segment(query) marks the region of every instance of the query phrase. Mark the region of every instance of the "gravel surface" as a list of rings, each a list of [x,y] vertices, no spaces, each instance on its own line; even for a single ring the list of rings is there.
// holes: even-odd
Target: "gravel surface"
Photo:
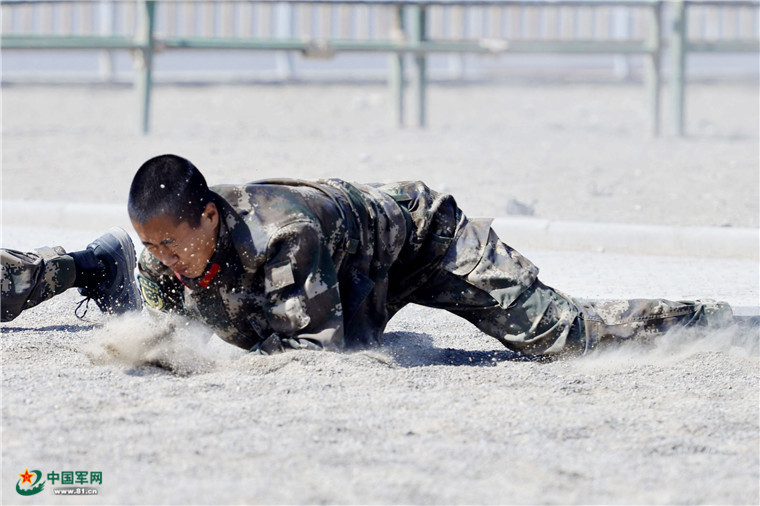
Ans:
[[[130,88],[7,86],[3,91],[3,198],[125,203],[130,180],[139,165],[149,157],[166,152],[180,153],[195,162],[212,184],[242,182],[268,177],[337,177],[360,182],[421,179],[456,196],[462,208],[472,216],[502,216],[515,207],[514,200],[533,208],[535,216],[552,219],[680,225],[757,227],[760,223],[759,176],[759,100],[757,84],[690,85],[687,93],[689,138],[649,135],[643,87],[636,84],[430,86],[429,129],[399,129],[392,125],[387,89],[376,86],[157,86],[153,98],[153,133],[146,137],[136,134],[137,102]],[[667,124],[667,102],[663,100],[663,121]]]
[[[84,321],[74,317],[77,292],[70,291],[2,325],[2,504],[225,504],[236,503],[573,504],[754,504],[760,503],[760,363],[757,333],[734,328],[705,335],[691,332],[672,333],[648,348],[631,342],[575,360],[531,361],[515,356],[456,316],[411,306],[391,321],[383,348],[348,354],[296,352],[270,357],[249,356],[190,325],[163,340],[164,325],[141,313],[108,320],[92,306]],[[639,85],[564,85],[432,87],[429,130],[390,127],[385,89],[371,86],[156,87],[152,137],[136,136],[133,90],[101,87],[6,87],[3,91],[3,198],[123,203],[131,176],[142,161],[161,152],[178,152],[194,160],[214,184],[272,176],[339,177],[360,181],[420,178],[455,194],[470,215],[505,215],[511,198],[533,208],[536,216],[558,219],[708,226],[758,227],[758,98],[756,85],[696,85],[689,87],[690,137],[651,139],[646,132],[643,89]],[[528,251],[547,282],[578,297],[717,297],[758,314],[758,267],[756,261]],[[26,468],[44,473],[81,470],[103,472],[97,496],[55,497],[49,480],[42,493],[22,498],[14,488]],[[3,221],[2,246],[24,249],[50,243],[75,249],[100,233],[81,222],[68,229],[37,229]]]
[[[98,497],[81,502],[146,504],[223,503],[593,503],[750,504],[758,501],[758,337],[732,330],[707,336],[685,334],[668,336],[650,350],[630,345],[579,359],[547,363],[522,361],[456,318],[414,307],[404,311],[390,326],[385,348],[345,355],[297,352],[271,357],[249,356],[215,339],[205,344],[201,330],[188,327],[168,341],[154,342],[161,329],[140,316],[112,320],[102,327],[97,313],[89,323],[78,322],[70,312],[75,299],[68,294],[49,303],[47,323],[25,316],[3,331],[3,501],[8,504],[61,502],[47,492],[26,499],[12,489],[24,467],[46,470],[95,470],[104,473]]]

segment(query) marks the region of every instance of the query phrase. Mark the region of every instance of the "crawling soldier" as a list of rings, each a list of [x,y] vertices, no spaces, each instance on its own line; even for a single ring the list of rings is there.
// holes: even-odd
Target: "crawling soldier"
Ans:
[[[138,280],[145,303],[154,309],[181,313],[204,321],[222,339],[241,348],[262,353],[274,353],[288,348],[341,349],[378,344],[388,320],[408,302],[447,310],[466,319],[513,351],[533,354],[584,353],[606,339],[627,339],[660,334],[674,327],[731,322],[731,310],[727,304],[708,301],[627,300],[583,303],[538,281],[538,269],[530,261],[501,241],[490,227],[490,220],[469,219],[461,212],[452,196],[435,192],[420,182],[402,182],[383,186],[354,184],[335,179],[325,181],[269,180],[240,185],[219,185],[209,189],[203,176],[191,162],[175,155],[162,155],[147,161],[136,173],[129,193],[129,217],[145,248],[140,258]]]

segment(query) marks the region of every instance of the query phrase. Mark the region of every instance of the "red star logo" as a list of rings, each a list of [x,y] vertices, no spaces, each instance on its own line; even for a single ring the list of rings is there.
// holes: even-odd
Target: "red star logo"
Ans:
[[[32,483],[31,478],[35,475],[30,474],[28,470],[29,469],[26,469],[24,474],[19,474],[19,475],[22,479],[21,485],[28,482],[31,486]]]

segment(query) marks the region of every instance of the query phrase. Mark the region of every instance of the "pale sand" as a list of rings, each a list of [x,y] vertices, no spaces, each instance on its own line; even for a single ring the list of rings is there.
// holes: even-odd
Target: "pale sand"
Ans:
[[[251,357],[216,340],[204,345],[194,327],[157,346],[147,340],[158,331],[136,316],[106,321],[93,307],[84,323],[73,316],[76,293],[71,291],[2,325],[2,504],[371,503],[649,503],[748,504],[760,502],[758,336],[733,329],[720,333],[670,335],[648,350],[631,345],[580,359],[546,363],[519,361],[468,324],[449,315],[413,307],[392,320],[384,349],[344,355],[300,352],[273,357]],[[689,96],[691,137],[652,139],[648,134],[640,85],[432,87],[429,128],[397,130],[390,123],[385,88],[368,86],[210,87],[157,87],[154,99],[154,136],[137,136],[133,93],[128,88],[10,87],[3,90],[3,198],[123,203],[131,175],[145,158],[174,151],[193,159],[213,184],[276,176],[315,178],[335,176],[360,181],[423,179],[454,194],[470,215],[504,215],[509,197],[531,205],[542,218],[682,225],[758,226],[758,98],[756,85],[692,85]],[[744,262],[712,263],[689,259],[654,261],[659,277],[626,277],[626,261],[638,267],[638,258],[569,254],[537,254],[533,256],[551,282],[577,296],[720,296],[734,303],[757,305],[757,267]],[[59,499],[47,489],[27,499],[14,490],[25,468],[48,471],[102,471],[99,496]],[[5,223],[24,247],[57,235],[37,228],[21,235],[22,223]],[[67,247],[85,242],[98,231],[62,231]],[[166,369],[143,364],[157,360]]]
[[[506,214],[509,198],[534,206],[536,216],[557,219],[681,225],[759,226],[758,163],[759,102],[757,84],[691,85],[687,97],[689,138],[652,137],[648,130],[643,86],[630,84],[550,85],[431,86],[428,129],[394,127],[386,88],[379,86],[264,86],[156,87],[153,99],[153,134],[145,138],[137,133],[137,101],[131,88],[8,86],[3,92],[3,198],[15,199],[125,202],[129,183],[137,167],[150,156],[172,151],[193,160],[212,184],[249,181],[266,177],[341,178],[359,182],[421,179],[456,196],[462,208],[470,215],[499,216]],[[669,103],[663,95],[663,125],[667,126]]]

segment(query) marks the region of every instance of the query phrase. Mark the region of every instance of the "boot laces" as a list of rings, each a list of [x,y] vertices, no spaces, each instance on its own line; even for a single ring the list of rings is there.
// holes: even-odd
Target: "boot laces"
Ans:
[[[91,297],[87,296],[81,300],[77,305],[75,309],[75,315],[78,319],[83,320],[86,315],[88,310]],[[79,312],[84,304],[84,309],[80,316]]]

